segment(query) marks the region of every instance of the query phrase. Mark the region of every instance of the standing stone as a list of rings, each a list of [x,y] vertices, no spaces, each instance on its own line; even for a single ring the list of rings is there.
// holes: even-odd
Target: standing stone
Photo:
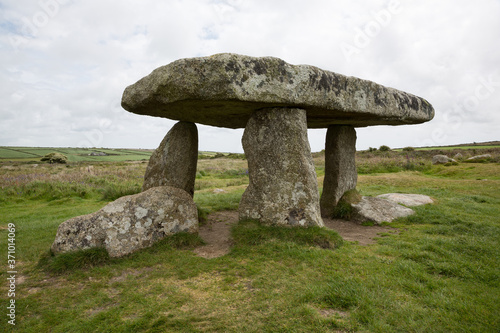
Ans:
[[[307,135],[307,128],[306,111],[302,109],[293,109],[276,108],[255,111],[250,118],[246,126],[242,140],[243,147],[248,161],[249,178],[250,182],[242,197],[239,207],[239,219],[257,219],[269,225],[310,226],[324,226],[319,211],[319,195],[316,175]]]
[[[357,180],[357,172],[355,163],[356,143],[356,133],[354,127],[350,126],[334,125],[330,125],[327,130],[325,150],[325,176],[323,186],[323,190],[320,203],[321,209],[321,215],[324,217],[331,217],[338,202],[346,191],[356,188]]]
[[[170,186],[182,189],[187,192],[193,197],[198,155],[198,134],[196,124],[188,122],[177,122],[166,135],[159,146],[154,152],[150,158],[148,166],[145,173],[142,190],[144,191],[150,188],[160,186]]]

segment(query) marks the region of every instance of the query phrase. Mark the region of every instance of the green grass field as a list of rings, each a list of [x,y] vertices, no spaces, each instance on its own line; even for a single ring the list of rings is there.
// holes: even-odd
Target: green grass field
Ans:
[[[229,254],[211,260],[196,256],[192,250],[200,243],[198,238],[181,235],[169,238],[152,247],[118,259],[109,259],[103,252],[81,253],[53,258],[47,256],[59,224],[72,217],[94,212],[119,196],[139,192],[147,162],[112,162],[90,161],[61,165],[0,162],[0,249],[4,249],[4,268],[0,272],[0,279],[7,281],[8,224],[16,224],[16,327],[7,323],[7,282],[0,284],[0,303],[5,313],[0,320],[0,332],[385,332],[500,332],[500,166],[497,152],[493,158],[485,163],[464,163],[448,166],[432,166],[428,154],[409,156],[400,152],[358,154],[358,189],[364,196],[393,192],[427,194],[435,199],[435,204],[416,207],[416,215],[396,220],[391,225],[398,233],[383,233],[375,244],[365,246],[340,240],[335,232],[315,229],[289,229],[264,227],[254,222],[240,222],[232,228],[233,243]],[[222,158],[198,160],[195,201],[203,213],[236,209],[248,181],[246,160]],[[315,161],[320,185],[324,175],[324,156],[317,154]],[[332,245],[326,248],[317,245],[319,239]],[[36,150],[20,150],[15,153],[34,154]],[[224,189],[224,193],[214,193],[214,189]],[[128,156],[126,151],[114,156]]]

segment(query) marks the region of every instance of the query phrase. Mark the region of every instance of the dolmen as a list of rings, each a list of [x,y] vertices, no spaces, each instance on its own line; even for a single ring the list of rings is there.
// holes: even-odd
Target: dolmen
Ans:
[[[146,173],[142,195],[158,187],[176,188],[183,192],[182,198],[192,204],[198,149],[198,135],[195,123],[228,128],[244,128],[242,143],[248,162],[249,185],[243,195],[239,207],[239,219],[258,219],[264,224],[290,226],[323,226],[322,216],[331,216],[338,202],[346,191],[357,188],[357,173],[355,163],[356,128],[377,125],[394,125],[417,124],[431,120],[434,116],[434,110],[430,103],[420,97],[362,79],[346,76],[306,65],[292,65],[272,56],[259,58],[227,53],[204,57],[181,59],[156,69],[152,73],[125,89],[122,99],[122,108],[136,114],[166,118],[179,121],[169,132],[151,158]],[[307,135],[307,128],[327,128],[325,151],[325,176],[321,198],[318,189],[317,179]],[[178,230],[196,232],[197,228],[177,217]],[[169,231],[160,228],[157,234],[166,235],[176,228],[169,225]],[[134,213],[128,215],[134,225]],[[85,243],[81,242],[78,247],[85,248]],[[189,213],[184,219],[193,219]]]

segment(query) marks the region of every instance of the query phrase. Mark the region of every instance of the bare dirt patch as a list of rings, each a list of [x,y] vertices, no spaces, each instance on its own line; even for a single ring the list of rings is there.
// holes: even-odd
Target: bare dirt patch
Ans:
[[[379,237],[379,233],[398,233],[397,229],[392,228],[388,227],[378,226],[364,226],[355,222],[338,219],[332,219],[324,218],[323,220],[325,225],[329,228],[335,230],[344,240],[349,241],[358,242],[359,245],[367,245],[375,243],[375,238]]]
[[[207,219],[207,223],[199,227],[199,235],[206,243],[206,245],[196,248],[194,251],[197,255],[209,259],[219,257],[229,253],[232,242],[230,235],[230,229],[233,224],[237,223],[238,219],[238,211],[220,211],[208,215]]]
[[[198,256],[209,259],[223,256],[229,253],[232,243],[230,232],[231,226],[238,222],[238,211],[220,211],[208,215],[206,224],[199,227],[199,235],[207,244],[203,246],[197,247],[194,251]],[[343,239],[347,241],[358,242],[359,245],[367,245],[375,243],[375,238],[379,237],[379,233],[397,233],[398,231],[394,228],[379,226],[364,226],[354,222],[337,219],[328,219],[324,219],[325,226],[338,232]]]

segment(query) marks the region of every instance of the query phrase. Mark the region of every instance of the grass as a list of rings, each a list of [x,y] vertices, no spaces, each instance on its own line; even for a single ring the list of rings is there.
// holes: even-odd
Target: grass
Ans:
[[[16,264],[18,282],[16,288],[16,327],[7,324],[7,317],[0,320],[0,331],[41,332],[333,332],[494,332],[500,331],[500,220],[500,165],[496,162],[463,164],[452,166],[429,166],[421,170],[407,170],[400,168],[395,172],[376,165],[385,158],[388,166],[405,160],[397,151],[386,155],[357,155],[358,166],[379,159],[358,180],[358,189],[363,196],[394,192],[428,194],[436,200],[435,204],[415,208],[416,214],[391,223],[400,233],[384,233],[375,245],[364,246],[342,241],[335,232],[317,228],[304,229],[265,227],[254,221],[242,221],[232,228],[233,246],[229,255],[208,260],[195,255],[191,250],[202,242],[197,236],[180,234],[123,258],[108,258],[103,250],[81,251],[61,256],[52,256],[49,251],[59,224],[72,217],[97,211],[116,196],[136,191],[140,186],[146,163],[70,163],[69,167],[7,163],[0,165],[0,248],[7,249],[7,223],[16,224]],[[248,179],[245,160],[217,158],[199,160],[195,201],[201,211],[236,210]],[[319,178],[325,173],[320,154],[315,160]],[[0,294],[7,295],[7,284],[0,284]],[[0,279],[6,280],[7,274],[5,269],[0,272]],[[5,296],[0,302],[5,308],[8,300]],[[429,157],[420,156],[425,163]]]

